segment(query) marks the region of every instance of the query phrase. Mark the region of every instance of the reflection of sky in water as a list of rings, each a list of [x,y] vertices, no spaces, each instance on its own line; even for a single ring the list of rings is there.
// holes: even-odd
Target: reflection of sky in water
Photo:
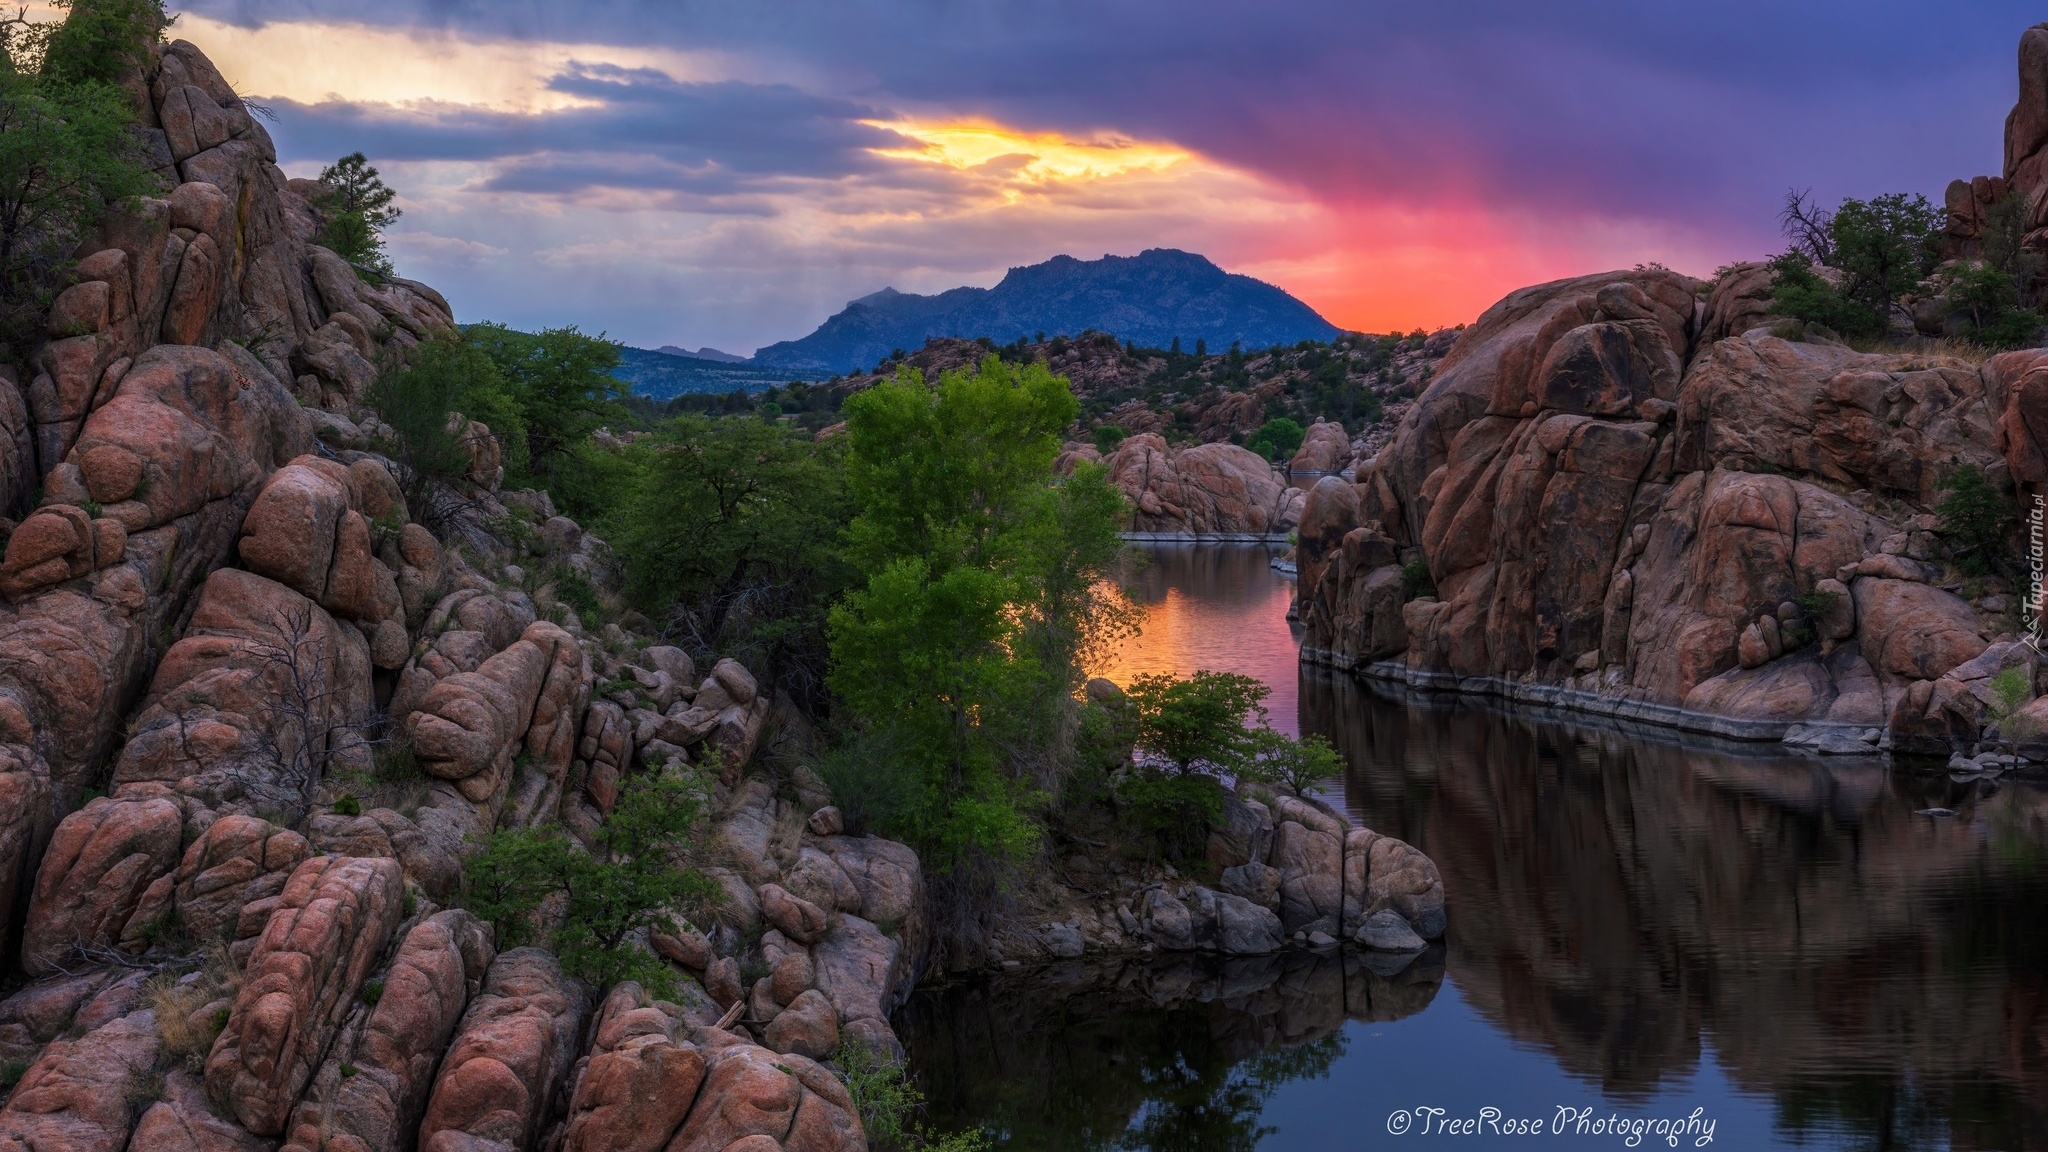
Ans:
[[[1123,684],[1140,673],[1188,673],[1200,670],[1238,673],[1255,677],[1273,688],[1266,701],[1271,726],[1291,734],[1297,731],[1296,642],[1285,617],[1292,594],[1292,579],[1271,568],[1271,558],[1286,550],[1258,544],[1145,544],[1136,546],[1146,561],[1127,583],[1144,610],[1143,628],[1138,638],[1102,660],[1090,673]]]
[[[1550,1121],[1561,1104],[1653,1120],[1702,1110],[1717,1122],[1712,1147],[1728,1149],[2048,1149],[2048,917],[2048,788],[2012,781],[1995,788],[1843,761],[1790,757],[1655,731],[1629,734],[1586,722],[1439,698],[1422,706],[1376,696],[1347,675],[1300,669],[1286,612],[1291,588],[1260,545],[1153,546],[1132,582],[1147,615],[1143,636],[1093,671],[1121,682],[1140,672],[1238,671],[1266,681],[1274,726],[1330,734],[1350,765],[1328,796],[1373,828],[1411,841],[1438,861],[1451,902],[1445,976],[1426,1006],[1401,1020],[1347,1021],[1327,1076],[1282,1077],[1237,1103],[1255,1113],[1262,1150],[1393,1148],[1623,1148],[1615,1136],[1391,1136],[1388,1113],[1428,1105],[1468,1118],[1488,1106]],[[1269,1054],[1316,1034],[1349,995],[1297,987],[1265,1044]],[[1109,1059],[1139,1059],[1147,1017],[1098,1021]],[[1178,1130],[1161,1148],[1244,1148]],[[1139,1123],[1169,1107],[1163,1084],[1135,1116]],[[1084,1091],[1052,1106],[1084,1112],[1103,1103]],[[986,1101],[1000,1090],[979,1081],[959,1098]],[[992,1050],[1023,1052],[1015,1040],[989,1036]],[[1090,1147],[1143,1147],[1132,1134]],[[1916,814],[1933,806],[1959,811],[1940,821]],[[1203,1109],[1182,1107],[1186,1123],[1204,1128]],[[1012,1065],[1000,1077],[1037,1074]]]

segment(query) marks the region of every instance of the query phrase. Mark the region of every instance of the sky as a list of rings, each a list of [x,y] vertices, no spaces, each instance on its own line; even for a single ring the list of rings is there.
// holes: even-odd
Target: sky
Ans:
[[[2000,171],[2002,123],[2015,95],[2017,37],[2040,13],[2007,1],[1935,6],[1884,0],[1674,2],[1286,0],[594,0],[190,0],[171,34],[197,43],[246,96],[272,109],[281,165],[299,177],[361,149],[399,192],[404,215],[388,237],[399,271],[443,290],[463,320],[492,319],[523,327],[572,324],[637,345],[709,345],[740,353],[806,333],[849,300],[886,286],[916,293],[995,283],[1011,265],[1176,246],[1283,287],[1344,328],[1386,332],[1464,323],[1519,285],[1654,261],[1696,275],[1777,250],[1776,211],[1787,187],[1812,188],[1823,201],[1905,189],[1938,198],[1950,179]]]

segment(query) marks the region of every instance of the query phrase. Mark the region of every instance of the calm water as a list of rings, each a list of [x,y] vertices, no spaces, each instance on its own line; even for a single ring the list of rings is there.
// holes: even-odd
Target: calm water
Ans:
[[[1553,1131],[1561,1107],[1642,1122],[1698,1114],[1714,1121],[1713,1148],[2048,1149],[2048,790],[1887,773],[1881,766],[1795,758],[1533,717],[1455,701],[1390,698],[1344,677],[1297,669],[1285,615],[1287,588],[1257,546],[1156,549],[1143,586],[1153,627],[1107,671],[1223,669],[1261,676],[1274,686],[1274,721],[1332,737],[1351,764],[1340,797],[1361,822],[1418,844],[1442,869],[1452,913],[1447,941],[1398,971],[1378,957],[1351,954],[1060,968],[919,993],[898,1020],[939,1124],[985,1123],[1012,1149],[1623,1148],[1627,1136]],[[1390,1134],[1390,1117],[1470,1119],[1489,1107],[1543,1123],[1537,1137]],[[1953,820],[1915,814],[1935,805],[1957,811]],[[1670,1146],[1654,1133],[1636,1147]]]

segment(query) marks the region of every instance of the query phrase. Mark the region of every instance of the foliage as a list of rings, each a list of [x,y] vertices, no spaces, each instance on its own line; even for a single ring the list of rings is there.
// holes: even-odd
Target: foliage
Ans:
[[[0,337],[19,352],[40,335],[37,330],[77,246],[111,207],[157,188],[157,181],[146,165],[128,94],[117,84],[146,54],[167,22],[159,5],[148,0],[104,0],[72,5],[63,24],[29,24],[18,18],[0,24],[0,169]]]
[[[1772,260],[1774,312],[1825,326],[1846,337],[1880,336],[1888,329],[1893,303],[1899,295],[1911,291],[1932,269],[1938,257],[1937,240],[1945,218],[1924,196],[1890,193],[1863,200],[1848,198],[1830,213],[1813,206],[1805,193],[1793,192],[1780,219],[1791,245],[1787,252]],[[1839,287],[1813,270],[1821,264],[1840,272]]]
[[[1211,829],[1222,819],[1224,791],[1219,779],[1205,774],[1179,775],[1152,764],[1139,764],[1116,781],[1113,792],[1127,820],[1168,860],[1183,862],[1201,858]]]
[[[599,521],[626,568],[628,595],[651,615],[677,623],[704,649],[739,655],[804,695],[816,695],[823,675],[823,628],[828,604],[853,581],[835,546],[851,515],[843,478],[844,438],[815,441],[788,426],[746,419],[681,416],[622,452],[608,455],[630,463],[611,491],[613,506]]]
[[[1909,291],[1931,270],[1938,256],[1936,243],[1945,218],[1924,196],[1889,193],[1867,200],[1845,199],[1834,212],[1829,226],[1834,249],[1831,263],[1845,272],[1844,294],[1874,310],[1880,318],[1888,318],[1894,298]]]
[[[412,350],[406,362],[386,364],[366,397],[382,422],[392,428],[386,451],[400,467],[402,488],[414,519],[431,524],[434,518],[428,500],[430,488],[461,478],[470,460],[459,427],[449,420],[454,412],[499,412],[506,404],[503,382],[493,361],[477,346],[459,334],[427,340]]]
[[[845,533],[846,553],[863,579],[830,614],[831,686],[858,721],[892,739],[916,781],[916,798],[902,819],[905,833],[943,869],[980,856],[1018,860],[1037,842],[1038,828],[1029,812],[1057,783],[1069,754],[1081,655],[1131,618],[1120,596],[1103,588],[1121,553],[1122,499],[1098,468],[1084,468],[1062,481],[1051,473],[1062,433],[1079,410],[1066,382],[1038,364],[1019,366],[990,355],[975,372],[948,372],[933,384],[912,368],[847,399],[846,483],[855,513]]]
[[[838,744],[815,753],[806,763],[828,787],[834,804],[840,811],[848,834],[888,833],[915,802],[918,782],[907,769],[888,732],[855,732]]]
[[[1403,601],[1407,602],[1422,597],[1436,597],[1436,591],[1431,573],[1426,561],[1419,558],[1404,565],[1401,573]]]
[[[493,925],[502,948],[532,938],[542,901],[560,894],[562,916],[548,940],[569,972],[599,987],[634,978],[663,995],[673,989],[668,967],[632,944],[635,931],[656,926],[670,913],[702,918],[720,891],[714,881],[688,863],[688,853],[704,811],[704,788],[694,775],[672,772],[631,777],[622,786],[614,810],[595,832],[596,842],[588,853],[553,829],[504,829],[493,832],[465,867],[465,906]]]
[[[1125,690],[1136,719],[1138,746],[1159,758],[1178,775],[1197,773],[1232,776],[1248,766],[1259,751],[1258,738],[1245,726],[1255,715],[1264,718],[1263,701],[1271,689],[1251,676],[1203,670],[1185,679],[1171,674],[1146,674],[1135,677]]]
[[[1254,732],[1257,743],[1256,759],[1241,773],[1249,778],[1283,787],[1298,796],[1305,795],[1322,783],[1342,775],[1344,767],[1342,758],[1326,738],[1313,734],[1298,740],[1266,727]]]
[[[2021,306],[2021,286],[2013,275],[1986,261],[1965,261],[1947,275],[1946,293],[1949,303],[1949,316],[1961,316],[1969,325],[1968,335],[1978,343],[1995,348],[2017,348],[2035,344],[2042,326],[2040,313]]]
[[[527,334],[493,322],[469,326],[464,335],[490,359],[502,380],[511,408],[495,416],[470,414],[486,423],[507,447],[507,467],[547,487],[553,487],[566,463],[575,458],[574,452],[596,429],[625,416],[616,401],[625,388],[611,373],[619,365],[619,345],[601,335],[591,338],[572,325]],[[521,448],[516,455],[512,450],[515,440]]]
[[[942,1135],[923,1125],[918,1118],[927,1104],[922,1091],[908,1079],[903,1065],[880,1054],[860,1039],[848,1037],[835,1049],[830,1058],[853,1101],[865,1135],[874,1149],[910,1152],[987,1152],[990,1146],[987,1134],[977,1128]]]
[[[403,213],[393,203],[397,194],[382,181],[377,169],[369,165],[364,153],[357,151],[324,168],[318,179],[324,190],[315,206],[323,217],[317,241],[347,261],[361,275],[374,280],[391,275],[393,269],[384,248],[382,232]]]
[[[1957,567],[1967,575],[1990,575],[2010,559],[2010,539],[2017,518],[2011,500],[1996,486],[1983,468],[1971,462],[1952,465],[1942,476],[1943,498],[1935,508],[1943,535],[1950,539]]]
[[[1253,436],[1246,446],[1269,459],[1278,461],[1291,458],[1305,437],[1305,429],[1296,421],[1288,417],[1279,417],[1266,421]]]
[[[1849,298],[1815,271],[1802,254],[1789,252],[1773,258],[1769,264],[1772,275],[1771,311],[1805,322],[1816,324],[1848,337],[1867,337],[1883,334],[1885,321],[1873,308]]]
[[[1128,435],[1127,430],[1116,424],[1104,424],[1096,427],[1093,433],[1093,440],[1098,452],[1106,456],[1116,451]]]

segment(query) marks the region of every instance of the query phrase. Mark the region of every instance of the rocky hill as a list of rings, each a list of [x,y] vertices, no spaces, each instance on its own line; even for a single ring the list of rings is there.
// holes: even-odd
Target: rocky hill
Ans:
[[[1837,343],[1785,340],[1761,313],[1763,269],[1734,267],[1712,285],[1660,270],[1600,274],[1523,289],[1495,306],[1462,335],[1385,450],[1355,478],[1319,480],[1301,513],[1299,564],[1305,657],[1408,681],[1841,752],[1974,753],[1992,716],[1994,675],[2018,667],[2031,684],[2039,672],[2017,592],[2004,578],[1965,578],[1953,564],[1937,508],[1952,468],[1974,464],[1999,488],[2030,502],[2048,479],[2039,442],[2048,352],[2033,350],[1975,359],[1938,350],[1859,353]],[[2017,736],[2048,710],[2038,701],[2007,732]]]
[[[380,365],[403,361],[457,322],[438,292],[407,279],[369,279],[315,241],[320,187],[283,177],[266,131],[197,48],[159,44],[130,88],[164,182],[89,237],[22,373],[0,372],[0,724],[0,1092],[0,1148],[492,1152],[625,1146],[820,1152],[866,1148],[858,1107],[828,1060],[843,1042],[900,1053],[889,1019],[924,965],[931,942],[920,861],[904,844],[849,833],[816,776],[756,762],[778,706],[739,662],[662,645],[633,613],[590,613],[568,589],[616,606],[620,574],[608,548],[534,491],[503,490],[502,448],[483,424],[451,417],[467,465],[440,499],[417,500],[370,394]],[[1210,847],[1222,890],[1176,878],[1060,898],[1060,931],[1001,926],[1014,958],[1150,948],[1266,954],[1321,932],[1414,952],[1443,931],[1442,883],[1423,854],[1304,801],[1244,792]],[[629,981],[592,988],[546,948],[510,946],[464,904],[466,864],[495,832],[550,829],[604,860],[607,824],[634,780],[703,765],[711,809],[687,854],[723,894],[703,924],[675,918],[628,942],[681,989],[670,1002]]]
[[[1012,268],[993,289],[962,287],[928,297],[887,288],[853,301],[808,336],[759,348],[752,362],[767,368],[820,375],[856,372],[901,351],[918,349],[931,337],[989,338],[998,343],[1094,330],[1145,346],[1194,348],[1196,340],[1218,350],[1237,342],[1247,348],[1333,339],[1339,330],[1283,290],[1248,277],[1227,273],[1202,256],[1171,249],[1149,249],[1134,257],[1105,256],[1092,262],[1061,255],[1041,264]]]

